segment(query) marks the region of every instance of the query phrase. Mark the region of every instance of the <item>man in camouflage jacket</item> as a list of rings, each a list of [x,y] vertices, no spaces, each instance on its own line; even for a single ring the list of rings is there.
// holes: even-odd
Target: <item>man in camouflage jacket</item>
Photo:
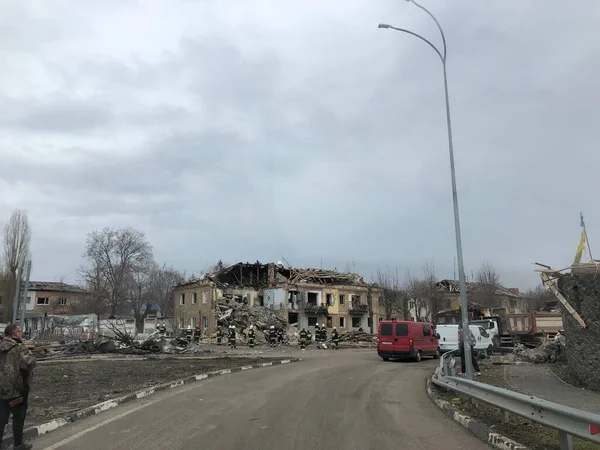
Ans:
[[[0,343],[0,447],[1,445],[5,427],[8,423],[11,412],[13,417],[13,427],[14,449],[19,450],[30,450],[33,445],[23,442],[23,430],[25,421],[31,376],[32,371],[36,364],[35,358],[22,341],[22,332],[19,326],[10,323],[5,329],[5,337]]]

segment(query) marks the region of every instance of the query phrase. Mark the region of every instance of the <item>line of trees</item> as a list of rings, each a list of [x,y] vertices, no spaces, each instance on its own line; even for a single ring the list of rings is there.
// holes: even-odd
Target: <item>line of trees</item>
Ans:
[[[189,278],[185,274],[166,264],[161,264],[155,261],[152,246],[143,232],[130,227],[126,228],[106,228],[88,233],[84,255],[85,263],[79,268],[79,275],[84,286],[89,293],[85,301],[74,305],[78,312],[117,315],[127,312],[133,314],[138,332],[142,332],[144,319],[149,314],[158,310],[165,316],[173,316],[173,287]]]
[[[433,261],[428,263],[423,266],[421,273],[416,275],[408,270],[402,280],[399,275],[397,268],[393,269],[389,267],[378,268],[374,277],[374,285],[380,288],[380,296],[379,300],[383,315],[387,320],[394,317],[411,320],[411,311],[415,315],[417,320],[435,320],[437,313],[445,306],[446,294],[443,289],[438,288],[438,279]],[[488,308],[502,306],[502,293],[498,291],[501,284],[499,275],[492,263],[488,261],[484,261],[473,275],[470,281],[468,300]],[[541,309],[551,301],[555,300],[554,294],[541,285],[522,294],[527,301],[527,309],[534,311]]]

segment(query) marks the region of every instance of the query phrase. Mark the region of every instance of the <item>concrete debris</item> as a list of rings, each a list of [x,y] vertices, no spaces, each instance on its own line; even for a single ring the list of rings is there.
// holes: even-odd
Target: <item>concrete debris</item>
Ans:
[[[350,331],[346,332],[339,333],[339,346],[347,348],[370,348],[377,345],[377,337],[366,332],[362,331]],[[331,338],[326,342],[331,343]]]
[[[285,329],[287,328],[287,321],[275,312],[267,308],[261,307],[249,307],[248,305],[232,302],[230,303],[218,303],[217,308],[217,320],[227,326],[234,325],[241,331],[247,329],[250,325],[254,325],[258,330],[263,331],[273,326]]]
[[[557,334],[555,338],[546,342],[539,347],[535,348],[528,348],[521,344],[518,344],[513,350],[513,354],[519,359],[536,364],[555,363],[565,361],[565,337],[561,334]]]

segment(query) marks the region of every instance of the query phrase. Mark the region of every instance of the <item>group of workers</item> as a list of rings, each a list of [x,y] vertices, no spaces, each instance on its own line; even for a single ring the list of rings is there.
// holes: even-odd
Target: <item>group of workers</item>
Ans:
[[[283,328],[272,325],[268,329],[263,331],[269,345],[273,348],[284,343],[284,332]],[[311,332],[303,327],[299,334],[299,346],[303,351],[313,340],[313,336]],[[237,346],[237,329],[235,325],[230,325],[226,327],[227,333],[227,342],[230,348],[235,349]],[[314,341],[320,344],[327,342],[327,328],[323,325],[316,324],[315,328]],[[250,325],[246,333],[247,343],[248,347],[254,348],[256,344],[257,329],[254,325]],[[218,325],[216,332],[217,345],[222,345],[226,333],[223,325]],[[331,334],[331,338],[334,348],[338,349],[339,341],[339,334],[336,328],[334,327]]]
[[[189,344],[193,341],[198,344],[199,343],[202,336],[202,332],[201,327],[197,325],[193,330],[190,324],[185,331],[185,338]]]
[[[227,333],[222,325],[218,325],[216,332],[217,345],[222,345],[226,334],[228,346],[234,350],[237,346],[237,330],[235,325],[230,325],[226,327]],[[273,348],[284,343],[284,328],[272,326],[263,331],[269,345]],[[202,329],[197,325],[194,329],[190,324],[184,332],[185,339],[189,342],[199,343],[202,336]],[[318,344],[325,343],[328,339],[328,334],[327,329],[324,324],[317,323],[314,328],[314,341]],[[299,334],[299,346],[303,351],[313,340],[313,335],[310,330],[303,327]],[[248,347],[254,348],[256,343],[257,329],[254,325],[250,325],[246,333],[247,343]],[[331,340],[333,347],[337,349],[339,344],[339,334],[335,326],[331,333]],[[168,334],[165,324],[159,324],[156,329],[160,334],[164,335]]]

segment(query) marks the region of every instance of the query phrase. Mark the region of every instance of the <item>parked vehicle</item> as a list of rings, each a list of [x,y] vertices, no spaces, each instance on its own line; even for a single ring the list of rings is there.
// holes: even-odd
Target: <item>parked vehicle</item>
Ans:
[[[503,316],[498,316],[484,317],[479,320],[474,320],[470,323],[483,326],[492,337],[494,343],[494,347],[505,345],[511,346],[520,343],[535,346],[539,345],[544,338],[554,338],[558,332],[563,330],[563,321],[562,314],[558,313],[533,312],[522,314],[507,314]]]
[[[418,362],[425,356],[430,356],[434,358],[440,358],[439,338],[431,323],[425,322],[398,321],[393,320],[380,321],[378,328],[378,344],[377,351],[379,356],[385,361],[392,359],[410,359]]]
[[[459,347],[459,338],[458,325],[451,324],[453,325],[438,325],[436,329],[437,334],[440,336],[439,343],[440,352],[443,353],[448,351],[457,350]],[[493,347],[492,335],[482,326],[477,324],[473,324],[469,326],[476,339],[475,350],[487,350]]]

